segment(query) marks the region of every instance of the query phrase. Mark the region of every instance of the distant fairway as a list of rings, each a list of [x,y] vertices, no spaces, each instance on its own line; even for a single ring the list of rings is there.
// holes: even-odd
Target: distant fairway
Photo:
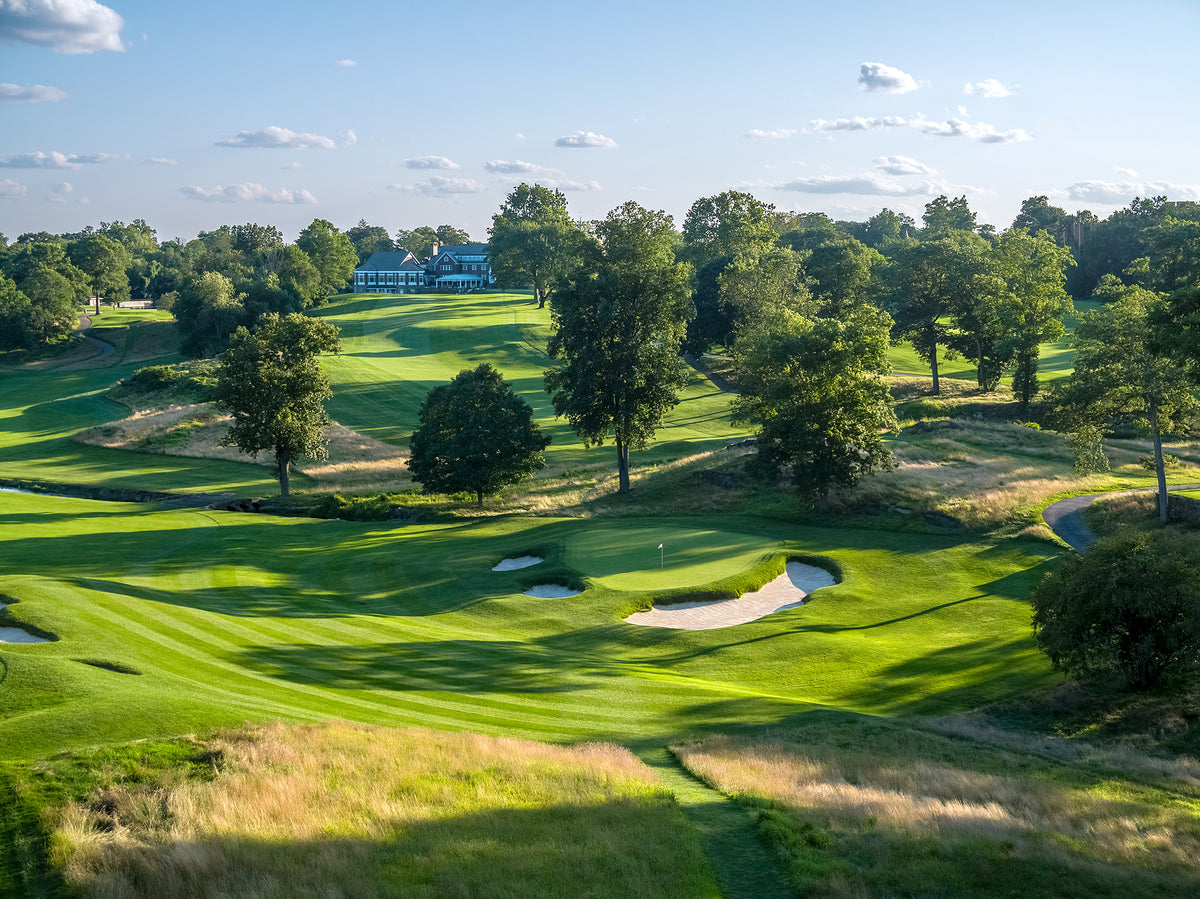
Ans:
[[[414,295],[395,296],[363,294],[340,298],[317,313],[341,328],[343,353],[325,361],[335,394],[328,407],[333,418],[348,427],[404,448],[417,425],[419,407],[429,389],[454,377],[460,371],[490,361],[534,410],[538,423],[554,437],[547,454],[548,463],[558,470],[585,464],[614,464],[614,451],[606,448],[584,449],[564,419],[556,421],[550,399],[543,387],[543,372],[553,364],[544,350],[549,337],[550,309],[538,309],[528,294]],[[728,397],[697,373],[693,372],[681,403],[668,416],[650,448],[632,453],[632,464],[668,459],[723,446],[749,435],[750,431],[729,424]]]

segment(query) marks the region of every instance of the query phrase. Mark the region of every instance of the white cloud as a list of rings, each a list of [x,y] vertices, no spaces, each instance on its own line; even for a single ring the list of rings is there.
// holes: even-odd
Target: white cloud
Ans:
[[[462,167],[445,156],[427,155],[413,158],[406,158],[402,164],[405,168],[421,170],[455,170]]]
[[[875,159],[876,165],[879,170],[888,174],[897,176],[914,175],[926,175],[933,174],[935,170],[930,167],[911,158],[903,156],[886,156]]]
[[[843,118],[831,120],[817,119],[811,121],[809,127],[815,131],[859,131],[874,130],[907,126],[909,122],[906,118],[892,116],[880,117],[865,117],[857,116],[850,118]]]
[[[1167,196],[1173,200],[1200,201],[1200,185],[1184,185],[1161,181],[1128,181],[1116,182],[1094,181],[1082,181],[1071,185],[1065,190],[1070,200],[1111,205],[1126,205],[1136,197]]]
[[[25,196],[27,192],[27,188],[24,184],[8,179],[2,179],[0,182],[0,200],[7,199],[13,199]]]
[[[905,93],[918,89],[918,85],[913,76],[897,68],[880,63],[864,62],[861,66],[858,81],[863,90],[875,92],[898,93]]]
[[[277,126],[270,126],[260,131],[242,131],[234,138],[216,142],[215,146],[235,148],[300,149],[318,148],[325,149],[334,149],[334,141],[327,137],[309,133],[299,133]]]
[[[484,188],[475,179],[444,176],[432,176],[429,180],[412,185],[388,185],[389,189],[396,190],[405,193],[418,193],[432,197],[446,197],[464,194],[480,193]]]
[[[77,168],[85,164],[101,163],[122,158],[119,154],[110,154],[104,153],[87,155],[65,154],[54,151],[47,153],[40,151],[33,153],[0,156],[0,168],[57,169],[68,169]]]
[[[171,158],[161,157],[151,157],[146,160],[146,162],[157,165],[168,166],[173,167],[179,164],[177,160]]]
[[[358,63],[355,59],[347,58],[345,59],[335,60],[334,65],[340,67],[356,67]]]
[[[597,181],[583,181],[567,178],[546,177],[548,178],[538,178],[539,183],[548,188],[569,191],[582,191],[603,190],[602,186]]]
[[[976,83],[967,83],[964,87],[964,94],[979,96],[986,99],[991,99],[1007,97],[1016,93],[1020,85],[1005,85],[995,78],[989,78]]]
[[[1127,178],[1138,178],[1138,172],[1128,168],[1117,166],[1114,169],[1116,173]]]
[[[356,145],[358,139],[356,133],[351,129],[346,129],[338,134],[340,144],[345,148],[350,148]]]
[[[249,201],[292,205],[313,204],[317,202],[315,196],[306,189],[281,188],[273,191],[257,183],[243,183],[227,186],[218,185],[212,188],[204,188],[193,185],[180,188],[181,193],[190,198],[210,202],[228,202]]]
[[[911,126],[926,134],[949,137],[963,137],[985,143],[1002,143],[1029,141],[1032,137],[1022,129],[1013,129],[1001,131],[991,124],[969,122],[959,117],[942,122],[928,120],[923,117],[918,117],[910,122]]]
[[[64,91],[56,87],[41,85],[37,84],[28,86],[24,86],[8,83],[0,83],[0,102],[11,103],[56,102],[66,99],[69,95]]]
[[[612,139],[600,134],[589,131],[578,131],[574,134],[558,138],[555,142],[555,147],[572,148],[591,148],[612,149],[617,147],[617,143]]]
[[[758,139],[783,139],[789,137],[796,132],[797,129],[775,129],[771,130],[757,129],[753,129],[746,134],[746,137]]]
[[[50,201],[56,203],[67,203],[74,190],[73,186],[66,180],[56,185],[53,185],[50,190]]]
[[[938,187],[929,181],[903,183],[873,172],[859,174],[818,176],[795,179],[791,181],[773,185],[776,189],[814,194],[849,194],[883,196],[907,196],[932,194]]]
[[[0,0],[0,43],[28,43],[65,54],[82,54],[106,50],[123,52],[124,48],[119,33],[124,24],[123,18],[112,9],[92,0]]]
[[[491,160],[485,163],[485,169],[489,172],[499,174],[534,174],[548,170],[543,167],[530,162],[518,161]]]
[[[284,170],[298,170],[303,168],[303,164],[297,161],[293,161],[281,167]]]

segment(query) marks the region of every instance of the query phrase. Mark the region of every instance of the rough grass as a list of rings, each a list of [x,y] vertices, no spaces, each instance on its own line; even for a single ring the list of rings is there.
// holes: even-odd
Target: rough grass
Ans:
[[[842,716],[829,716],[804,728],[754,737],[717,736],[672,748],[688,769],[756,813],[760,833],[783,858],[795,887],[803,894],[830,896],[1150,896],[1194,894],[1200,886],[1194,860],[1200,852],[1200,770],[1194,762],[1139,764],[1127,753],[1046,752],[1051,741],[1020,741],[979,728],[942,728],[943,733]]]
[[[670,795],[658,786],[654,774],[626,749],[606,743],[563,748],[525,741],[413,729],[399,731],[337,723],[314,727],[270,726],[222,734],[206,743],[215,773],[210,779],[186,779],[171,771],[152,784],[109,784],[64,809],[51,840],[51,855],[69,886],[85,897],[237,896],[278,897],[302,895],[472,897],[561,896],[714,896],[719,893],[697,840]]]

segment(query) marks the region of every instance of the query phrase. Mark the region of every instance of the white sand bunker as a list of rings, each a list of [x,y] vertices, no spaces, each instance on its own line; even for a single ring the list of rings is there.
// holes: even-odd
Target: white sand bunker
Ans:
[[[521,557],[506,558],[493,567],[491,571],[508,571],[526,568],[539,564],[545,560],[542,557],[530,555],[520,556]]]
[[[13,627],[0,627],[0,642],[9,643],[33,643],[50,642],[47,638],[39,637],[29,633],[22,629]],[[0,602],[0,612],[7,608],[7,604]]]
[[[523,595],[541,598],[566,598],[578,595],[583,591],[561,585],[551,584],[543,584],[534,586],[525,591]]]
[[[835,585],[836,581],[833,575],[823,569],[797,562],[788,562],[784,573],[755,592],[745,594],[735,599],[704,602],[688,602],[654,608],[650,611],[635,613],[624,620],[635,625],[692,630],[724,628],[753,621],[778,611],[803,605],[808,594],[819,588]]]

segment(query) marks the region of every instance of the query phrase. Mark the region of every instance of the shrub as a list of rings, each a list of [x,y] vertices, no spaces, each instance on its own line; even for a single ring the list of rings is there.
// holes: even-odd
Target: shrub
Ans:
[[[128,380],[130,386],[146,392],[165,389],[179,379],[180,375],[172,369],[163,365],[155,365],[139,369],[132,374]]]
[[[1163,463],[1164,469],[1176,469],[1182,467],[1182,462],[1179,456],[1169,453],[1163,452]],[[1151,472],[1157,471],[1154,454],[1150,454],[1138,460],[1139,466],[1145,470]]]
[[[1101,539],[1085,554],[1068,558],[1057,572],[1047,575],[1031,596],[1034,607],[1033,625],[1037,641],[1055,666],[1071,674],[1086,676],[1117,674],[1135,689],[1147,689],[1164,676],[1200,665],[1200,537],[1174,529],[1149,532],[1123,532]]]

